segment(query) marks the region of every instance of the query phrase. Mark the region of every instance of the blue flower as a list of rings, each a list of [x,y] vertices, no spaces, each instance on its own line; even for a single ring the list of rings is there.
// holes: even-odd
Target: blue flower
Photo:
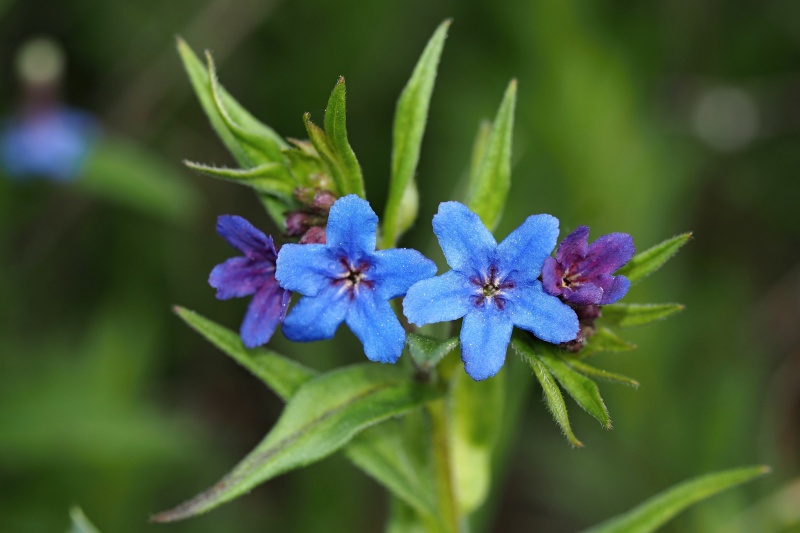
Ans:
[[[400,357],[405,341],[405,332],[387,300],[404,295],[409,287],[418,281],[436,275],[436,265],[415,250],[405,249],[375,250],[378,218],[365,200],[353,194],[339,199],[331,207],[326,230],[326,244],[285,244],[278,255],[276,277],[283,288],[299,293],[303,296],[286,317],[282,329],[285,336],[291,340],[306,342],[332,338],[339,325],[344,321],[363,344],[366,355],[370,360],[393,364]]]
[[[575,311],[555,297],[545,293],[538,278],[543,264],[555,245],[558,234],[558,219],[546,214],[530,216],[499,245],[477,215],[458,202],[440,203],[438,214],[433,217],[433,228],[451,270],[440,276],[419,282],[410,288],[404,300],[404,313],[413,324],[421,325],[464,318],[460,336],[462,357],[466,372],[477,381],[492,377],[503,365],[513,326],[530,331],[538,338],[551,343],[560,343],[575,339],[580,326]]]
[[[11,176],[20,178],[31,177],[42,177],[57,181],[68,181],[76,176],[89,150],[92,138],[96,130],[95,120],[87,114],[79,111],[59,108],[53,108],[30,113],[9,122],[0,134],[0,163]]]
[[[209,284],[217,290],[216,296],[219,300],[253,295],[240,330],[241,337],[244,345],[250,349],[267,343],[285,315],[291,293],[281,288],[275,278],[276,260],[277,254],[271,236],[267,236],[242,217],[229,215],[223,215],[218,218],[217,231],[229,244],[245,255],[231,258],[216,266],[210,273]]]
[[[623,275],[611,276],[614,272],[626,264],[632,257],[635,252],[632,236],[624,233],[613,233],[600,237],[588,246],[589,227],[580,225],[560,243],[555,258],[549,257],[545,261],[542,272],[543,285],[546,292],[554,296],[559,296],[564,300],[576,305],[604,305],[616,302],[626,294],[630,286],[630,281]]]

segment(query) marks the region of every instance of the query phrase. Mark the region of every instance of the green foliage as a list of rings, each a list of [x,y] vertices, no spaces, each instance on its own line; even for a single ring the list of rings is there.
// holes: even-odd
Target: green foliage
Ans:
[[[414,333],[408,333],[406,337],[406,342],[410,354],[416,363],[423,368],[433,368],[449,353],[459,345],[459,339],[455,337],[443,340]]]
[[[249,349],[245,348],[238,334],[190,310],[177,306],[174,309],[177,315],[212,344],[229,356],[263,382],[283,400],[289,400],[301,386],[317,375],[316,371],[265,348]]]
[[[495,229],[500,220],[510,187],[511,179],[511,155],[517,84],[516,80],[512,80],[509,84],[485,143],[478,141],[475,145],[481,147],[474,151],[482,153],[481,162],[468,184],[467,206],[478,215],[490,231]]]
[[[680,250],[692,237],[692,233],[688,232],[668,239],[644,251],[637,254],[622,268],[616,273],[624,275],[634,284],[640,281],[660,268]]]
[[[587,377],[601,379],[626,385],[636,388],[640,386],[639,382],[625,376],[594,367],[574,358],[563,358],[564,362],[571,367]]]
[[[614,304],[603,306],[602,311],[602,318],[603,322],[621,327],[631,327],[645,325],[664,319],[683,310],[685,306],[681,304],[673,303],[667,303],[663,304]]]
[[[622,514],[588,530],[584,533],[650,533],[666,523],[683,510],[694,504],[718,493],[754,479],[769,472],[769,467],[758,466],[734,469],[698,477],[680,484],[646,501],[627,513]]]
[[[330,169],[337,191],[340,195],[355,194],[365,198],[362,172],[359,164],[347,138],[346,123],[346,93],[344,77],[339,79],[330,97],[326,108],[324,120],[324,131],[313,123],[310,119],[310,113],[304,114],[304,121],[309,138],[317,152]]]
[[[341,448],[363,430],[393,416],[404,414],[436,396],[434,389],[410,383],[403,371],[399,368],[366,363],[338,369],[315,378],[302,385],[290,399],[278,422],[259,445],[227,475],[210,489],[171,510],[157,514],[152,519],[157,522],[176,521],[208,511],[247,492],[256,486],[278,475],[320,460]]]
[[[467,516],[478,508],[487,498],[491,484],[493,451],[500,433],[504,407],[505,373],[501,372],[491,379],[480,382],[473,381],[465,372],[454,372],[451,380],[448,401],[448,417],[450,421],[450,445],[454,470],[453,475],[455,496],[461,515]]]
[[[581,350],[578,355],[584,358],[599,352],[623,352],[635,349],[636,345],[625,341],[608,328],[600,327],[596,331],[586,342],[585,346]]]
[[[79,507],[74,507],[70,509],[71,526],[68,533],[100,533],[98,529],[92,524]]]
[[[394,246],[402,233],[410,227],[416,218],[418,208],[416,183],[414,177],[420,155],[421,145],[427,120],[429,106],[439,63],[444,44],[451,21],[446,19],[437,29],[427,44],[398,100],[394,121],[392,162],[389,194],[383,219],[383,247],[389,248]]]

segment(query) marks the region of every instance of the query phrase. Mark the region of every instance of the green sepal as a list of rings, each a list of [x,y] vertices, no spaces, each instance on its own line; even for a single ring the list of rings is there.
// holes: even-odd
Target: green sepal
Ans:
[[[413,359],[419,366],[426,369],[435,367],[445,356],[458,346],[459,340],[455,337],[443,340],[413,333],[409,333],[406,337],[406,344]]]
[[[509,84],[499,108],[484,147],[482,159],[477,171],[472,177],[468,186],[467,206],[478,215],[490,231],[494,230],[500,221],[511,183],[511,155],[513,136],[514,114],[516,100],[517,84],[516,80],[512,80]]]
[[[287,205],[291,203],[295,186],[285,180],[285,166],[279,163],[265,163],[256,167],[245,169],[236,169],[212,166],[190,161],[184,160],[184,165],[191,169],[216,178],[248,186],[261,193],[278,197]]]
[[[634,256],[627,264],[617,271],[617,273],[625,276],[634,284],[640,281],[660,268],[680,250],[692,237],[692,232],[687,232],[668,239]]]
[[[617,325],[620,327],[631,327],[645,325],[657,321],[662,320],[685,309],[685,305],[674,303],[665,303],[663,304],[611,304],[602,307],[602,322],[610,324]]]
[[[415,221],[418,209],[418,194],[414,176],[419,161],[422,141],[439,62],[451,21],[448,19],[439,26],[427,44],[398,100],[393,124],[393,144],[391,174],[388,198],[383,219],[383,248],[394,247],[398,239]]]
[[[636,389],[640,386],[639,382],[620,374],[614,373],[594,367],[574,358],[563,358],[564,362],[575,370],[588,377],[593,379],[595,378],[618,383],[626,385]]]
[[[582,358],[584,358],[599,352],[623,352],[635,349],[636,345],[628,342],[621,338],[608,328],[599,327],[592,336],[588,338],[585,345],[577,355]]]
[[[633,509],[587,530],[583,533],[650,533],[668,522],[679,513],[694,504],[721,492],[757,478],[771,471],[766,465],[733,469],[701,476],[681,483],[649,499]]]
[[[238,334],[190,310],[177,306],[173,309],[179,317],[207,340],[263,382],[281,398],[285,401],[290,399],[301,386],[316,376],[316,371],[281,355],[271,350],[263,348],[249,349],[245,348]]]
[[[583,447],[583,443],[574,435],[570,422],[567,407],[559,387],[549,370],[536,355],[535,351],[526,340],[513,336],[511,342],[511,346],[531,367],[542,388],[546,405],[554,420],[573,447]]]
[[[331,173],[327,165],[319,156],[311,143],[307,143],[311,148],[311,152],[301,148],[288,148],[283,150],[283,154],[287,159],[291,173],[298,184],[308,187],[313,187],[321,189],[330,190],[334,189],[335,187],[331,178]]]
[[[180,520],[206,512],[249,491],[256,486],[283,473],[315,462],[339,450],[362,431],[392,417],[402,415],[437,397],[439,393],[433,388],[411,382],[401,368],[366,363],[337,369],[314,378],[301,386],[288,402],[278,422],[259,445],[227,475],[211,488],[179,506],[151,517],[154,522],[168,522]]]
[[[580,407],[600,422],[605,429],[611,429],[611,420],[609,414],[595,382],[566,363],[564,359],[558,351],[543,343],[539,343],[536,350],[537,355],[559,382],[564,390],[573,398]]]
[[[489,493],[491,482],[493,452],[500,432],[503,418],[505,373],[501,372],[490,379],[479,382],[474,381],[464,372],[455,372],[451,380],[447,402],[450,424],[449,436],[453,470],[453,485],[460,516],[469,515],[483,504]]]

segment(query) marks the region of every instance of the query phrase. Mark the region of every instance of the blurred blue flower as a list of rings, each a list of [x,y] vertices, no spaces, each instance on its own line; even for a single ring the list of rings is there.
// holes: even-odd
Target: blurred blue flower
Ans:
[[[0,163],[5,171],[12,177],[19,178],[40,177],[58,181],[68,181],[76,176],[89,150],[92,139],[97,129],[95,120],[86,113],[64,108],[50,107],[26,113],[7,122],[0,134]]]
[[[271,236],[267,236],[242,217],[229,215],[223,215],[218,218],[217,231],[229,244],[245,255],[233,257],[218,265],[210,272],[209,284],[217,290],[216,296],[219,300],[253,295],[240,330],[241,337],[244,345],[250,349],[264,344],[270,340],[277,326],[284,318],[290,297],[290,292],[281,288],[275,278],[276,260],[277,254]]]
[[[352,194],[339,199],[331,207],[326,230],[326,244],[285,244],[278,255],[276,277],[284,288],[304,295],[284,320],[282,331],[291,340],[305,342],[332,338],[339,325],[344,321],[363,344],[365,353],[370,360],[393,364],[403,352],[405,332],[388,301],[404,294],[415,282],[436,275],[436,265],[414,249],[395,249],[375,251],[378,219],[366,200]]]
[[[494,376],[503,365],[513,326],[525,329],[544,341],[555,343],[570,341],[576,337],[579,327],[575,311],[555,297],[544,293],[541,282],[537,280],[544,262],[554,247],[558,234],[558,219],[546,214],[530,216],[499,245],[477,215],[458,202],[440,203],[438,214],[433,217],[433,228],[451,270],[440,276],[421,281],[410,288],[404,300],[404,313],[413,324],[421,325],[464,318],[460,337],[463,362],[467,373],[477,381]]]
[[[546,292],[554,296],[559,296],[566,301],[576,305],[604,305],[616,302],[626,294],[630,286],[630,281],[623,275],[611,276],[614,272],[626,264],[632,257],[635,252],[632,236],[624,233],[615,233],[601,236],[588,246],[589,227],[580,225],[560,243],[555,258],[547,257],[542,270],[543,285]]]

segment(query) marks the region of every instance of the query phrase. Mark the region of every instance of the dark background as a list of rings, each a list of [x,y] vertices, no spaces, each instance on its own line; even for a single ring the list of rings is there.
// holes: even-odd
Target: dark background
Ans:
[[[13,114],[24,93],[13,68],[16,49],[32,37],[46,35],[63,46],[67,62],[61,93],[66,103],[97,115],[106,137],[136,147],[141,163],[109,163],[110,193],[75,183],[0,181],[0,530],[20,532],[65,530],[68,508],[76,503],[105,532],[166,531],[380,531],[387,508],[382,490],[339,456],[302,471],[288,474],[201,518],[174,525],[148,525],[147,517],[209,486],[258,442],[280,413],[281,404],[261,384],[182,325],[169,311],[176,302],[236,329],[246,306],[245,300],[218,302],[206,282],[210,269],[233,253],[213,231],[217,214],[237,213],[277,234],[250,191],[193,174],[179,165],[183,158],[218,164],[233,164],[204,118],[174,49],[174,35],[182,35],[195,50],[212,49],[224,84],[252,113],[285,136],[303,137],[302,112],[321,122],[325,102],[339,75],[347,77],[349,138],[363,167],[370,201],[382,213],[388,175],[394,103],[429,35],[448,16],[454,19],[442,60],[417,177],[421,193],[420,219],[403,243],[425,250],[431,246],[430,220],[439,201],[454,198],[480,120],[493,116],[509,78],[519,79],[512,190],[498,238],[532,213],[549,212],[561,218],[563,232],[587,223],[595,236],[615,231],[631,232],[640,250],[687,229],[696,237],[665,269],[628,293],[628,302],[681,301],[688,307],[679,317],[628,334],[639,350],[598,356],[596,363],[640,380],[640,390],[601,385],[615,428],[608,433],[572,404],[573,426],[587,448],[571,450],[544,409],[538,388],[530,388],[508,472],[499,479],[489,521],[492,531],[572,531],[609,517],[688,477],[729,467],[766,463],[775,469],[769,477],[703,504],[672,523],[668,531],[790,530],[800,519],[797,485],[800,400],[800,340],[797,326],[800,303],[800,24],[800,4],[793,0],[557,2],[423,1],[384,2],[212,0],[202,1],[0,0],[0,116]],[[290,345],[277,335],[275,347],[321,369],[363,359],[351,333],[342,330],[335,344]],[[174,183],[169,202],[127,201],[118,194],[135,176],[160,174]]]

